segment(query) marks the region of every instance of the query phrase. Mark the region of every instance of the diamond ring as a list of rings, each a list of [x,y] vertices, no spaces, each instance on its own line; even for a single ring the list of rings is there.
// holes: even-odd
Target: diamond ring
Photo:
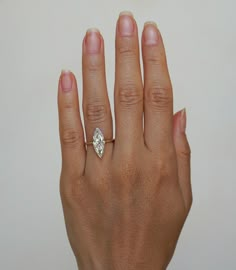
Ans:
[[[93,141],[91,142],[86,142],[85,145],[93,145],[94,149],[96,153],[99,157],[99,158],[103,158],[102,157],[104,153],[105,147],[105,143],[108,143],[116,141],[114,140],[116,139],[104,140],[104,136],[102,132],[99,128],[97,128],[94,130]]]

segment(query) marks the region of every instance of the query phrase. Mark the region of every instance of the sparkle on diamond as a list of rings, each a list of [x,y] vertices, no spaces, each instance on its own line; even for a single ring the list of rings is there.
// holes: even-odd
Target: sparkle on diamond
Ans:
[[[104,153],[105,144],[104,137],[100,129],[98,128],[96,128],[94,132],[93,139],[93,144],[95,151],[100,158],[102,158],[102,157]]]

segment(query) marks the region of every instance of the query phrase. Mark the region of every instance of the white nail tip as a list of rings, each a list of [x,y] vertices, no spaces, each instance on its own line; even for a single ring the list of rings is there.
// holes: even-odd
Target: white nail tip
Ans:
[[[100,33],[99,29],[98,29],[94,27],[87,29],[87,33],[95,32]]]
[[[65,73],[63,74],[67,73],[70,73],[71,71],[67,69],[62,69],[61,73]]]
[[[144,26],[149,25],[155,25],[153,26],[157,27],[157,23],[153,21],[148,21],[144,23]]]
[[[130,16],[134,17],[133,16],[132,12],[128,11],[124,11],[120,12],[119,16],[124,16],[125,15]]]

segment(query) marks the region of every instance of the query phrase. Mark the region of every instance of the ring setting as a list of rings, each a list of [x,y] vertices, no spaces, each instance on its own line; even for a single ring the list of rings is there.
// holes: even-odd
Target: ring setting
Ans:
[[[86,145],[93,145],[93,147],[95,151],[99,158],[102,158],[104,154],[105,146],[106,143],[113,142],[114,140],[115,139],[106,140],[105,141],[104,136],[102,132],[99,128],[95,128],[93,136],[93,141],[91,142],[87,142]]]

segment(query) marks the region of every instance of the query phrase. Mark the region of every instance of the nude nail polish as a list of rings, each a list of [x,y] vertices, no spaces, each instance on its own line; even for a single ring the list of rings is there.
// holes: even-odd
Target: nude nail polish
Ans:
[[[61,76],[60,80],[61,82],[61,86],[62,90],[66,92],[71,90],[72,88],[72,76],[70,71],[68,70],[62,70],[61,72]]]
[[[147,22],[144,24],[144,28],[143,35],[144,41],[146,45],[154,45],[158,44],[158,31],[157,26],[155,22]]]
[[[121,36],[132,36],[134,32],[135,27],[132,13],[125,11],[126,12],[121,12],[118,21],[118,29]]]
[[[90,54],[96,54],[100,52],[101,50],[101,35],[98,29],[96,28],[89,28],[86,33],[85,44],[86,48],[86,52]]]

